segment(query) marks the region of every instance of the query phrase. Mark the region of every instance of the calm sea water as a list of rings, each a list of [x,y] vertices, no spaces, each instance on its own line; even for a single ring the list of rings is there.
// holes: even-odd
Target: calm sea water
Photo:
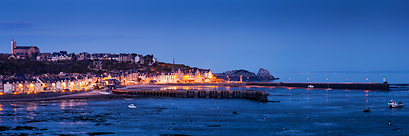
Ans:
[[[198,135],[330,135],[407,135],[409,131],[409,107],[391,109],[387,107],[387,102],[393,99],[397,101],[409,102],[409,91],[371,91],[349,90],[336,90],[330,91],[315,89],[282,88],[264,87],[244,87],[240,88],[228,87],[200,86],[202,87],[192,87],[188,89],[198,89],[241,90],[245,89],[258,90],[265,90],[270,94],[269,99],[277,102],[261,103],[257,101],[242,99],[217,99],[195,98],[164,98],[158,97],[136,98],[132,100],[127,100],[120,98],[111,99],[107,98],[93,99],[79,99],[31,102],[15,102],[1,103],[0,108],[0,133],[4,135],[18,135],[22,134],[43,135],[91,135],[96,134],[119,135],[150,135],[173,134]],[[135,104],[137,108],[133,109],[128,108],[127,104]],[[363,112],[364,109],[370,109],[370,112]]]
[[[388,83],[409,83],[409,72],[404,71],[396,72],[391,71],[388,71],[384,72],[290,72],[272,73],[275,77],[279,77],[281,79],[273,81],[276,82],[347,82],[368,83],[372,83],[370,82],[378,83],[382,83],[383,81],[383,76],[385,76]]]

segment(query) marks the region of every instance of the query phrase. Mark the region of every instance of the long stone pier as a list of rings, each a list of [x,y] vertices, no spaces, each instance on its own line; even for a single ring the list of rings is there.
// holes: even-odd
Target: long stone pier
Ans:
[[[315,89],[316,88],[323,88],[342,89],[349,89],[368,90],[390,90],[389,84],[387,83],[295,83],[287,82],[289,83],[281,82],[248,82],[247,85],[269,86],[276,86],[295,87],[300,87],[307,88],[309,85],[313,85]]]
[[[347,89],[354,90],[352,89],[363,90],[390,90],[390,84],[386,83],[325,83],[305,82],[300,83],[296,82],[244,82],[240,83],[234,82],[236,83],[172,83],[162,84],[165,85],[173,85],[184,86],[205,85],[226,86],[236,87],[240,87],[248,85],[267,86],[274,86],[291,87],[295,87],[306,88],[310,85],[313,85],[315,89],[316,88],[322,88],[343,89]]]
[[[244,90],[167,90],[163,91],[151,90],[127,90],[130,91],[126,94],[129,95],[150,96],[169,97],[190,98],[220,98],[218,99],[225,98],[242,98],[246,99],[257,100],[261,102],[266,102],[268,101],[267,96],[267,91]],[[124,90],[119,90],[122,91]]]

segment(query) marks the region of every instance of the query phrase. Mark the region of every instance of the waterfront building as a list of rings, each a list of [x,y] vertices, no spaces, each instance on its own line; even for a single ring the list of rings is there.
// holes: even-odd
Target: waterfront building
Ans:
[[[178,69],[173,69],[172,72],[174,76],[174,79],[176,83],[192,83],[211,82],[215,82],[216,80],[216,79],[213,75],[210,69],[191,69],[183,71],[184,70]]]
[[[161,74],[156,76],[155,78],[158,84],[159,83],[174,83],[178,82],[176,80],[175,73],[161,73]]]
[[[131,73],[125,76],[125,85],[127,85],[139,83],[139,73]]]

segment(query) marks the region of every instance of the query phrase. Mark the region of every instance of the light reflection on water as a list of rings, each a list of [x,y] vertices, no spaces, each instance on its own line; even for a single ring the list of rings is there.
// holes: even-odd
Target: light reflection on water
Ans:
[[[61,109],[64,110],[66,105],[65,101],[62,101],[61,104]]]

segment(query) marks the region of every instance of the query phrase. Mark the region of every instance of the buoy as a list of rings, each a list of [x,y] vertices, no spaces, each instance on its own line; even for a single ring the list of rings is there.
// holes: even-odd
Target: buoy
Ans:
[[[390,121],[388,124],[389,125],[391,125]]]
[[[310,119],[308,116],[307,119]]]

